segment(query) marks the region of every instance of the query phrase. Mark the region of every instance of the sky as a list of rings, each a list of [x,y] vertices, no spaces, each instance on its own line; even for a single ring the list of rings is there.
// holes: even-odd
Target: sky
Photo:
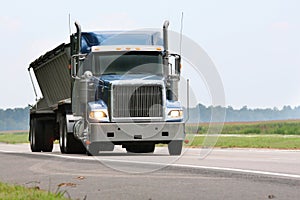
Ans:
[[[299,86],[300,76],[300,0],[228,0],[224,1],[218,0],[202,0],[194,1],[190,0],[140,1],[135,0],[119,1],[114,0],[106,1],[93,0],[85,1],[61,1],[57,0],[47,1],[36,1],[32,0],[22,1],[11,0],[1,4],[0,11],[0,26],[1,42],[0,53],[1,59],[0,88],[2,92],[0,98],[0,109],[19,107],[24,107],[30,104],[34,104],[35,97],[27,70],[29,64],[41,55],[63,42],[68,42],[69,36],[69,13],[71,17],[71,22],[79,21],[84,31],[93,30],[126,30],[142,28],[160,28],[165,18],[170,21],[170,29],[179,32],[180,28],[181,13],[184,12],[183,34],[201,46],[214,63],[223,83],[227,106],[238,108],[245,106],[249,108],[281,108],[285,105],[300,106],[300,90]],[[203,103],[208,104],[204,97]]]

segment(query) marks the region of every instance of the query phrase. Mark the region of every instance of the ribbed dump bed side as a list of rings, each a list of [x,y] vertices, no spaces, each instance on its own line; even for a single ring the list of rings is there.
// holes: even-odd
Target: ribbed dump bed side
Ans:
[[[31,63],[29,68],[32,68],[34,72],[38,82],[40,88],[44,98],[47,102],[48,106],[52,108],[57,106],[57,103],[62,100],[67,99],[71,97],[71,84],[69,68],[70,52],[70,45],[62,44],[51,51],[50,51],[33,62]]]

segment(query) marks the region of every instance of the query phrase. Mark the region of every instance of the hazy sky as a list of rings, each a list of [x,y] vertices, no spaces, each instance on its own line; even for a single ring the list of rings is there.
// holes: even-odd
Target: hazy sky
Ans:
[[[101,1],[97,0],[81,1],[63,1],[59,0],[43,1],[35,1],[31,0],[21,1],[11,0],[1,4],[0,21],[1,46],[0,50],[1,60],[0,89],[2,93],[0,97],[0,108],[23,107],[34,103],[34,94],[27,71],[28,65],[36,58],[63,42],[68,42],[69,35],[68,16],[70,12],[72,21],[79,20],[84,30],[96,30],[149,28],[150,27],[160,28],[165,19],[171,20],[170,29],[179,32],[181,12],[184,12],[184,34],[196,42],[204,49],[214,62],[223,82],[226,98],[226,104],[238,108],[246,105],[251,108],[258,107],[276,107],[280,108],[284,105],[296,106],[300,104],[300,0],[228,0],[224,1],[218,0],[179,1],[181,0],[149,1]]]

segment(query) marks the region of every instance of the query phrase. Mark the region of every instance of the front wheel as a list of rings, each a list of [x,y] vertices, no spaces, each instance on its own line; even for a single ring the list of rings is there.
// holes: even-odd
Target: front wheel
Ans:
[[[87,155],[91,156],[95,156],[99,155],[101,151],[113,151],[114,149],[114,144],[111,142],[94,142],[89,145],[88,146],[87,151]]]
[[[100,144],[96,143],[90,143],[92,144],[88,145],[87,151],[87,155],[90,156],[95,156],[99,155],[100,151]]]
[[[179,140],[178,141],[176,140],[172,141],[168,144],[168,146],[169,154],[172,155],[181,155],[183,143],[183,141]]]

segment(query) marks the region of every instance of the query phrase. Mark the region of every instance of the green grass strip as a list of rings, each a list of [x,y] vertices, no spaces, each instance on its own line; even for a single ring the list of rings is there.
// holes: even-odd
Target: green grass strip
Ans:
[[[233,147],[242,148],[264,148],[285,149],[300,149],[300,137],[295,137],[289,136],[291,137],[278,136],[266,135],[262,135],[260,136],[256,136],[246,137],[240,136],[242,137],[230,136],[222,136],[217,138],[217,143],[216,141],[215,147],[226,148],[235,148]],[[190,144],[185,146],[197,147],[201,147],[205,145],[204,141],[206,137],[205,136],[201,136],[197,135],[193,140],[190,140]]]
[[[63,193],[59,193],[55,194],[35,188],[28,188],[20,186],[15,185],[11,185],[3,183],[0,183],[0,199],[3,200],[10,200],[14,199],[23,200],[29,200],[27,199],[34,200],[66,200],[66,199],[63,195]]]
[[[4,143],[13,144],[22,143],[26,143],[30,142],[28,140],[28,132],[18,132],[16,133],[1,133],[0,136],[0,142]]]
[[[300,135],[300,120],[284,120],[282,121],[270,121],[248,122],[225,122],[221,134],[268,134],[291,135]],[[188,133],[199,134],[206,134],[210,125],[213,126],[213,124],[205,123],[200,123],[199,125],[195,124],[187,124],[186,127],[186,132]]]

